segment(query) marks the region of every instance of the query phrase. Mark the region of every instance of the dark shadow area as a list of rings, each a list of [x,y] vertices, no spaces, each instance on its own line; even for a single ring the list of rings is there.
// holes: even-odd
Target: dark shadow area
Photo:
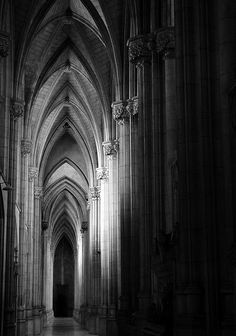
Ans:
[[[55,317],[73,317],[74,301],[74,258],[73,251],[69,242],[65,237],[63,237],[56,248],[54,260],[53,289],[53,308]]]

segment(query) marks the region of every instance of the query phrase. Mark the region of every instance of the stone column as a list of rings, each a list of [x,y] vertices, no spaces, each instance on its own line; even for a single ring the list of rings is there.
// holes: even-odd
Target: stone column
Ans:
[[[159,82],[164,83],[164,104],[159,104],[159,126],[157,130],[159,146],[158,159],[158,168],[159,172],[158,177],[159,186],[158,205],[159,209],[158,224],[156,230],[156,242],[153,242],[153,267],[153,275],[156,282],[152,282],[156,292],[154,299],[159,316],[159,322],[167,333],[171,333],[173,328],[173,311],[174,271],[175,266],[174,261],[175,254],[176,234],[178,219],[178,175],[177,152],[178,145],[177,140],[176,90],[175,70],[175,53],[174,55],[175,42],[174,27],[167,27],[159,30],[156,35],[156,50],[158,54],[154,56],[158,61],[158,74],[162,72],[164,81],[159,78]]]
[[[220,11],[217,5],[208,7],[209,3],[201,3],[185,1],[176,3],[176,66],[178,129],[178,164],[179,168],[178,179],[179,207],[181,211],[179,215],[179,240],[177,248],[176,271],[176,307],[175,311],[176,321],[176,335],[180,335],[184,332],[190,334],[194,332],[199,335],[215,335],[221,333],[218,328],[220,313],[219,306],[219,278],[218,261],[220,255],[217,224],[218,220],[215,214],[217,206],[215,202],[215,189],[223,176],[215,178],[215,150],[212,145],[219,133],[212,133],[212,127],[217,124],[215,117],[218,106],[212,106],[211,98],[217,99],[218,94],[211,91],[215,84],[215,72],[219,66],[218,51],[215,61],[212,52],[218,49],[219,45],[214,45],[216,36],[214,31],[213,36],[209,36],[212,16],[209,12],[210,7],[218,19]],[[228,223],[227,212],[224,208],[224,220]],[[213,64],[217,64],[217,68],[212,68]],[[219,206],[223,200],[221,194]],[[194,326],[188,321],[195,321]],[[222,228],[222,220],[218,223]],[[221,107],[219,113],[223,116]],[[223,7],[227,7],[224,2]]]
[[[89,261],[90,269],[89,267],[90,283],[89,297],[88,299],[89,305],[88,309],[89,315],[88,328],[89,332],[94,334],[98,332],[98,308],[100,301],[100,292],[101,288],[100,279],[101,258],[100,243],[100,191],[99,187],[90,188],[91,197],[90,212],[89,238]]]
[[[3,215],[5,209],[0,209],[3,211],[1,212],[2,218],[0,218],[1,225],[0,232],[0,282],[0,335],[3,335],[4,309],[5,301],[5,283],[6,261],[6,242],[7,224],[5,219]],[[6,103],[6,99],[0,95],[0,145],[1,150],[0,155],[0,165],[2,168],[7,166],[4,163],[6,162],[8,146],[8,142],[6,142],[7,136],[7,129],[6,124],[8,111],[5,109]],[[0,31],[0,63],[1,63],[1,59],[5,59],[8,55],[9,49],[9,35],[5,32]],[[5,64],[0,64],[0,69],[4,67]],[[2,70],[0,74],[3,74]]]
[[[46,311],[46,291],[47,271],[47,259],[46,261],[47,255],[47,242],[48,230],[47,230],[49,225],[48,221],[44,219],[41,223],[42,235],[42,250],[41,255],[42,261],[41,266],[42,264],[41,275],[41,303],[43,318],[42,323],[42,327],[46,325],[47,320]]]
[[[10,109],[10,129],[9,152],[9,181],[14,190],[9,195],[8,201],[7,228],[7,245],[8,247],[6,251],[6,265],[10,266],[6,268],[5,285],[6,283],[5,292],[5,316],[4,335],[12,335],[16,332],[17,324],[16,322],[17,318],[16,308],[18,304],[17,300],[18,298],[18,272],[16,276],[14,268],[14,247],[19,251],[19,218],[21,209],[19,203],[19,176],[21,171],[20,166],[20,147],[21,125],[21,120],[24,113],[24,105],[22,101],[12,99]],[[15,214],[16,212],[16,201],[18,205],[17,210],[18,215],[16,220]]]
[[[110,213],[109,204],[108,179],[109,172],[107,167],[101,167],[97,169],[97,180],[99,180],[101,185],[100,189],[101,205],[100,209],[101,213],[100,218],[100,248],[99,253],[101,260],[101,292],[99,316],[99,333],[103,336],[107,336],[107,319],[109,300],[109,211]]]
[[[89,301],[88,301],[90,293],[89,294],[90,288],[90,260],[89,231],[90,231],[89,226],[89,221],[88,223],[88,229],[89,230],[85,231],[81,227],[81,236],[82,244],[81,248],[82,258],[82,275],[81,273],[82,281],[82,294],[80,310],[80,322],[81,326],[86,327],[87,311]],[[90,195],[88,195],[87,206],[87,212],[89,220],[90,222],[90,206],[91,202]]]
[[[33,239],[33,303],[34,332],[37,336],[41,331],[41,322],[42,308],[41,304],[42,300],[42,258],[41,260],[42,254],[42,236],[41,231],[42,233],[41,216],[41,200],[43,191],[41,187],[37,186],[37,183],[35,183],[34,190],[34,216]],[[37,178],[38,170],[34,170],[35,174],[34,178]]]
[[[42,222],[43,236],[43,270],[43,293],[44,319],[44,323],[46,323],[50,322],[53,317],[53,312],[52,308],[53,300],[52,296],[53,286],[53,251],[51,250],[50,241],[50,236],[48,231],[49,223],[45,218]]]
[[[130,236],[130,284],[131,282],[130,294],[131,298],[130,307],[131,313],[135,313],[138,309],[137,304],[137,297],[139,289],[139,214],[138,216],[139,208],[138,201],[139,197],[138,190],[138,155],[139,151],[138,138],[138,120],[139,100],[140,99],[136,96],[127,100],[127,104],[126,108],[129,115],[130,120],[129,124],[130,128],[129,133],[130,131],[130,212],[131,221]]]
[[[150,36],[141,35],[128,40],[129,52],[129,60],[137,66],[138,94],[139,102],[138,125],[139,149],[139,154],[138,163],[139,169],[138,184],[138,191],[140,196],[139,201],[139,212],[140,230],[139,234],[140,244],[140,278],[139,301],[139,305],[140,317],[145,318],[147,313],[150,302],[151,290],[150,250],[151,248],[152,217],[151,208],[152,186],[152,177],[151,173],[152,161],[151,151],[152,137],[152,118],[151,89],[151,52],[150,50],[152,43]]]
[[[2,173],[6,174],[9,142],[8,143],[9,135],[9,131],[8,122],[9,118],[8,109],[8,100],[7,98],[10,88],[8,88],[7,81],[9,77],[10,73],[8,67],[8,58],[7,58],[9,50],[9,35],[5,32],[0,31],[0,71],[1,73],[0,84],[0,135],[1,133],[0,140],[0,146],[1,150],[0,155],[0,164],[4,172]]]
[[[165,99],[163,120],[164,134],[164,149],[165,161],[164,165],[165,191],[165,228],[163,228],[166,233],[173,231],[173,227],[177,221],[177,201],[175,193],[176,193],[173,183],[173,171],[172,167],[177,163],[177,126],[176,103],[176,87],[175,48],[175,42],[174,27],[166,27],[168,28],[163,28],[158,31],[156,38],[157,51],[163,59],[164,73]]]
[[[117,101],[112,104],[113,116],[119,127],[119,177],[118,176],[119,184],[118,188],[119,190],[119,196],[118,203],[119,205],[118,218],[120,230],[120,240],[118,243],[118,249],[120,252],[120,274],[117,275],[120,277],[120,291],[119,296],[120,300],[119,307],[119,315],[124,317],[128,315],[130,303],[130,253],[130,149],[129,126],[129,115],[127,109],[126,110],[127,102],[125,101]]]
[[[118,331],[117,328],[117,313],[118,291],[118,270],[119,254],[118,243],[120,240],[120,228],[118,224],[118,161],[117,159],[119,147],[119,141],[115,139],[110,141],[103,142],[103,146],[105,157],[106,167],[107,165],[109,173],[108,184],[108,191],[109,203],[106,205],[109,209],[109,225],[107,228],[109,236],[109,252],[108,287],[108,297],[107,334],[116,335]]]
[[[34,221],[34,186],[35,180],[38,176],[38,168],[30,166],[28,170],[28,200],[27,223],[27,245],[26,250],[27,262],[26,260],[27,266],[26,295],[26,328],[27,334],[31,335],[34,329],[33,304],[33,293],[34,279],[33,275],[34,271],[34,249],[35,245],[34,232],[35,228]]]
[[[28,288],[27,289],[28,262],[28,246],[30,238],[30,230],[28,220],[28,207],[29,203],[28,194],[29,185],[28,176],[29,160],[29,156],[31,152],[32,142],[26,138],[21,141],[21,147],[22,161],[21,165],[22,169],[21,176],[21,211],[20,224],[19,247],[19,280],[18,315],[19,333],[23,335],[26,331],[26,323],[25,325],[26,317],[27,294]]]

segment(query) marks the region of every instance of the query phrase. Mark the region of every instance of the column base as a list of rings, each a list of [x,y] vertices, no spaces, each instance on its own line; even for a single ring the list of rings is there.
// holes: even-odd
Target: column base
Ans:
[[[33,309],[33,313],[34,329],[34,334],[32,335],[40,335],[43,327],[43,319],[42,308],[40,307],[36,307],[34,308]]]
[[[87,312],[88,310],[87,326],[88,332],[91,334],[98,334],[99,329],[99,325],[98,308],[97,306],[89,306]]]
[[[43,315],[43,320],[44,326],[45,326],[51,322],[54,318],[54,311],[52,310],[45,310],[43,313],[44,317]]]
[[[99,327],[98,332],[99,336],[107,336],[107,306],[100,306],[99,309]]]
[[[15,309],[12,307],[7,307],[5,311],[5,317],[3,329],[3,335],[6,336],[14,336],[15,334],[16,323],[15,322]]]
[[[25,335],[26,333],[26,311],[24,307],[19,307],[17,313],[18,316],[17,321],[17,336]]]

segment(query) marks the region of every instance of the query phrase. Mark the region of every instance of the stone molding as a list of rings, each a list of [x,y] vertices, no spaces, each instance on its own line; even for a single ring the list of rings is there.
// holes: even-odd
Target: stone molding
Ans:
[[[16,100],[12,100],[11,102],[10,113],[11,117],[15,120],[24,115],[24,102],[19,100],[20,101]]]
[[[113,119],[120,125],[122,125],[129,121],[129,116],[127,111],[126,108],[127,102],[123,101],[116,101],[118,102],[113,102],[111,106],[112,108]]]
[[[138,114],[139,105],[139,101],[137,96],[134,97],[127,100],[127,104],[126,109],[129,115],[130,116]]]
[[[91,199],[92,198],[94,200],[96,200],[100,198],[100,188],[98,187],[94,187],[90,188]]]
[[[25,139],[21,140],[21,153],[25,156],[31,153],[32,147],[32,141],[30,140]]]
[[[109,177],[109,171],[107,167],[100,167],[96,169],[97,180],[107,180]]]
[[[41,187],[35,187],[34,190],[34,196],[37,200],[38,199],[42,198],[43,194],[43,188]]]
[[[0,32],[0,57],[4,57],[3,58],[8,56],[9,50],[9,34],[5,32],[1,31]]]
[[[38,177],[38,168],[36,167],[29,167],[28,178],[29,176],[29,181],[32,182]]]
[[[175,28],[173,27],[167,27],[160,29],[156,34],[156,49],[158,53],[162,54],[164,58],[169,58],[174,57],[175,47]]]
[[[119,140],[117,139],[109,141],[107,141],[103,142],[102,145],[104,149],[104,152],[106,156],[111,156],[116,155],[119,149]]]
[[[145,61],[150,63],[151,59],[151,54],[153,43],[153,38],[151,34],[146,34],[148,35],[138,35],[129,39],[127,43],[128,47],[128,49],[129,61],[137,66],[141,66]]]

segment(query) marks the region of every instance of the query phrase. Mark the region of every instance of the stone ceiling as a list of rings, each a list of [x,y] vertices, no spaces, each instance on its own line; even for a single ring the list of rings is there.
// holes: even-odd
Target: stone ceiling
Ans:
[[[63,232],[63,226],[69,235],[75,236],[78,229],[78,223],[87,220],[86,206],[88,189],[95,184],[95,169],[102,164],[102,141],[110,139],[112,125],[111,110],[110,106],[121,80],[121,63],[120,40],[122,33],[120,25],[122,13],[123,1],[115,0],[110,1],[98,0],[23,0],[15,2],[15,36],[16,42],[15,83],[15,91],[19,97],[23,90],[26,110],[25,121],[25,130],[27,137],[33,141],[33,162],[40,170],[40,182],[44,189],[44,214],[50,222],[51,232]],[[24,90],[21,89],[23,83]]]

